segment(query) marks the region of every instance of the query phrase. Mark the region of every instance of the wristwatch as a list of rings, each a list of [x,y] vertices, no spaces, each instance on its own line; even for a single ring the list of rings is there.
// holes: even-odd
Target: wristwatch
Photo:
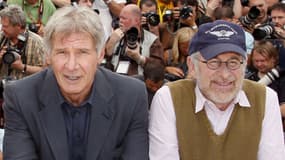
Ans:
[[[22,73],[25,73],[27,69],[27,64],[24,64],[24,69],[23,67]]]

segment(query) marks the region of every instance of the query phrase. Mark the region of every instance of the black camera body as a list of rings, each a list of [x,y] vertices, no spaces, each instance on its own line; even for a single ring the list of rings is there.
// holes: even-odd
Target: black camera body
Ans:
[[[36,33],[38,32],[39,28],[39,26],[35,23],[31,23],[29,24],[28,25],[28,29],[33,32]]]
[[[244,27],[250,27],[258,17],[260,15],[260,11],[256,6],[252,6],[254,7],[251,7],[247,15],[245,16],[240,17],[240,19],[239,20]]]
[[[272,22],[268,22],[270,23],[267,23],[258,27],[253,30],[252,34],[255,40],[259,40],[271,38],[272,33],[273,35],[274,29],[274,24]]]
[[[2,59],[3,63],[10,65],[16,61],[19,57],[20,53],[21,54],[19,50],[16,48],[9,47],[3,55]]]
[[[1,1],[3,2],[0,2],[0,10],[4,9],[5,8],[8,6],[6,2],[5,1]]]
[[[244,6],[248,6],[249,4],[249,0],[239,0],[241,1],[241,5]]]
[[[171,11],[173,10],[167,9],[163,15],[163,20],[164,22],[171,21],[172,21],[173,17],[172,19],[173,12]]]
[[[132,27],[125,33],[125,37],[127,46],[131,49],[133,49],[137,48],[138,36],[138,32],[137,28],[133,27]]]
[[[20,34],[16,37],[18,38],[18,42],[16,46],[15,47],[9,46],[8,47],[6,50],[7,51],[3,54],[2,59],[3,63],[10,65],[16,61],[19,57],[24,52],[27,39],[27,37],[25,33],[21,34]]]
[[[151,25],[152,26],[156,26],[160,23],[160,19],[159,15],[154,12],[149,12],[141,15],[147,18],[146,19],[147,23]]]
[[[179,9],[180,13],[179,15],[181,17],[179,18],[186,19],[191,15],[189,14],[194,12],[193,11],[191,7],[187,6],[183,6],[183,7]],[[163,20],[164,22],[167,21],[168,21],[168,22],[173,20],[173,14],[172,10],[166,10],[163,16]]]
[[[190,15],[190,13],[193,13],[192,8],[188,6],[185,6],[181,8],[180,11],[180,17],[183,19],[187,19]]]

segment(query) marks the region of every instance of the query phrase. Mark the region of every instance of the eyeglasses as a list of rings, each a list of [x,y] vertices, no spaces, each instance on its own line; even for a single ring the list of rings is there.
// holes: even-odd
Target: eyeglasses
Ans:
[[[227,68],[231,70],[235,70],[239,68],[240,68],[241,64],[245,63],[244,62],[237,59],[230,59],[224,62],[218,59],[213,59],[206,61],[202,61],[204,60],[196,59],[199,61],[205,64],[206,64],[209,69],[215,70],[221,67],[222,63],[225,63]]]

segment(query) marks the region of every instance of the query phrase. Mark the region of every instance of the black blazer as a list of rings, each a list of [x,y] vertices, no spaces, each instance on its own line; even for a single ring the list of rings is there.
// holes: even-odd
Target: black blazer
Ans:
[[[68,147],[66,129],[58,94],[59,90],[53,71],[49,68],[38,73],[18,81],[12,82],[5,87],[4,92],[4,114],[6,119],[3,151],[5,160],[32,160],[36,159],[45,160],[68,160]],[[116,159],[133,160],[148,160],[148,135],[147,131],[148,125],[148,105],[146,89],[143,83],[138,80],[128,77],[116,74],[99,67],[96,73],[93,89],[95,92],[95,99],[92,105],[91,110],[90,124],[88,134],[88,139],[86,160],[112,160]]]

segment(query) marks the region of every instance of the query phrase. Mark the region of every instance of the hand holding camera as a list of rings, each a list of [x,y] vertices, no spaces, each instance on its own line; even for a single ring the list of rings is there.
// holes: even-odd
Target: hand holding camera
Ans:
[[[189,6],[183,6],[182,8],[176,7],[175,7],[171,10],[166,10],[163,16],[163,21],[172,22],[170,21],[176,20],[180,20],[178,19],[185,20],[192,17],[193,15],[193,11],[191,7]]]
[[[125,51],[127,56],[138,63],[139,65],[140,61],[140,48],[138,42],[136,42],[136,48],[131,48],[127,46]]]

